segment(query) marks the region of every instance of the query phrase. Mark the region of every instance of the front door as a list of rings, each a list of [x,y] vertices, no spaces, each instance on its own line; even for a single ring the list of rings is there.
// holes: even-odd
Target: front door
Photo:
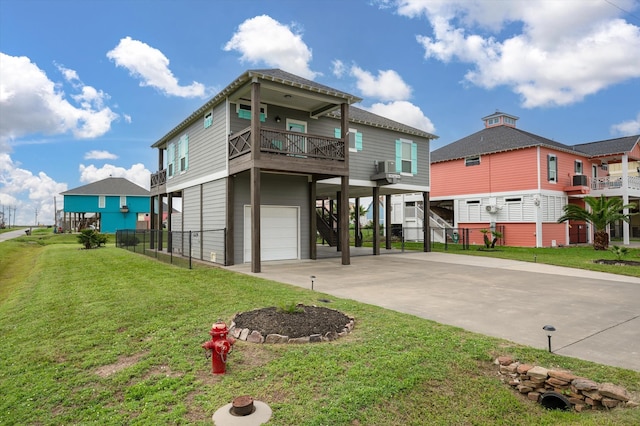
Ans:
[[[582,244],[587,243],[587,227],[586,223],[582,222],[572,221],[570,219],[569,224],[570,227],[569,232],[569,244]]]
[[[294,155],[306,154],[307,151],[306,142],[306,137],[297,135],[288,135],[288,152]],[[307,133],[307,122],[291,119],[287,119],[286,122],[288,132],[303,133]]]

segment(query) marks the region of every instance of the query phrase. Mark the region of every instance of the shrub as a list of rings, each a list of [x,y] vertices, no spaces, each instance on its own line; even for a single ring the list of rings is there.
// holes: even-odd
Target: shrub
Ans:
[[[85,249],[90,249],[99,247],[107,243],[107,235],[100,233],[93,229],[83,229],[78,237],[78,242],[83,245]]]

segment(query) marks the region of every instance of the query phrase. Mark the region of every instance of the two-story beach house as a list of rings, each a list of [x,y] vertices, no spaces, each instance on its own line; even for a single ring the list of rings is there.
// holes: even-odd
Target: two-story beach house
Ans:
[[[435,136],[426,132],[379,116],[353,106],[360,98],[277,69],[246,71],[151,146],[158,151],[158,171],[151,175],[152,229],[158,229],[164,199],[170,210],[175,197],[181,198],[182,210],[180,215],[167,215],[167,229],[177,231],[198,231],[202,234],[192,253],[195,257],[229,265],[250,261],[252,272],[260,272],[262,260],[316,259],[318,234],[327,240],[335,240],[344,264],[350,264],[349,235],[349,200],[408,192],[420,192],[428,203],[429,195],[429,143]],[[159,233],[155,245],[176,252],[175,241],[162,241]],[[216,237],[202,238],[207,230],[221,230]],[[378,255],[380,243],[377,232],[373,252]],[[333,214],[334,202],[337,207],[337,215]]]
[[[640,178],[637,171],[637,162],[640,158],[640,135],[625,137],[570,146],[518,129],[516,125],[518,118],[500,111],[483,118],[484,129],[431,152],[431,206],[438,206],[438,212],[456,227],[475,230],[469,237],[471,243],[482,244],[482,234],[477,230],[496,228],[503,230],[502,244],[514,246],[542,247],[591,242],[593,230],[585,223],[557,223],[566,203],[576,203],[584,206],[583,198],[587,195],[595,196],[622,197],[624,204],[637,202],[640,198]],[[640,237],[640,217],[633,215],[631,224],[620,223],[610,229],[611,236],[622,237],[624,244],[629,244],[630,236]],[[611,173],[614,167],[619,173]]]

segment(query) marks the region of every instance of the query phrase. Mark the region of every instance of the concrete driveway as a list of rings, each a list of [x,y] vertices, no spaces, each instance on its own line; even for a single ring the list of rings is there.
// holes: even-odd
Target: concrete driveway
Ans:
[[[230,266],[230,270],[307,288],[311,286],[310,275],[316,276],[314,287],[316,291],[375,305],[456,326],[486,335],[498,337],[537,348],[547,349],[547,335],[541,328],[549,323],[558,330],[552,335],[552,348],[555,353],[619,367],[640,371],[640,279],[541,264],[452,254],[412,252],[377,256],[351,257],[351,265],[341,266],[339,258],[326,258],[313,261],[279,262],[263,262],[261,274],[251,274],[249,264]]]

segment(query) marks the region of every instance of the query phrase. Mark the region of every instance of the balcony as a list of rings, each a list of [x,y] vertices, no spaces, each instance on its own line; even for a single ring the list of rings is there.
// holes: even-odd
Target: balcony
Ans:
[[[155,173],[151,174],[150,181],[150,187],[153,189],[161,186],[165,184],[166,184],[166,169],[163,169]]]
[[[640,177],[636,176],[631,176],[627,177],[626,181],[620,176],[608,176],[606,177],[593,178],[590,185],[592,196],[599,196],[603,193],[605,196],[622,195],[623,192],[627,192],[629,195],[640,196]]]
[[[253,148],[251,144],[251,128],[247,128],[229,137],[229,153],[230,167],[234,173],[249,168],[253,161],[253,166],[271,170],[327,174],[332,175],[346,175],[348,171],[348,166],[346,161],[344,140],[335,138],[263,127],[260,131],[260,152],[259,159],[251,159],[250,154]]]

